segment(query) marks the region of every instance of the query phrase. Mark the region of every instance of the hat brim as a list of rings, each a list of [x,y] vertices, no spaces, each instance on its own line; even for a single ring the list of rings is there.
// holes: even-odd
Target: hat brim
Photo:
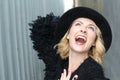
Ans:
[[[55,33],[57,37],[56,39],[56,43],[58,43],[68,30],[70,27],[70,26],[74,20],[81,17],[88,18],[94,21],[99,28],[101,30],[104,43],[104,44],[106,51],[108,50],[111,44],[112,38],[112,34],[111,29],[107,21],[101,14],[94,10],[86,7],[77,7],[73,8],[64,13],[61,17],[58,23],[58,26],[56,30],[56,33]]]

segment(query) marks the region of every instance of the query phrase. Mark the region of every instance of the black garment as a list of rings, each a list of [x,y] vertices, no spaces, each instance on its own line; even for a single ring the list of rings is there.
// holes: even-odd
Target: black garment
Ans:
[[[78,75],[78,80],[110,80],[106,78],[105,78],[103,70],[101,65],[99,64],[94,60],[90,57],[89,57],[77,68],[78,69],[74,71],[71,76],[70,80],[72,80],[72,78],[76,75]],[[68,59],[66,60],[62,61],[64,60],[60,60],[57,68],[56,75],[56,79],[55,80],[61,79],[60,78],[62,71],[63,73],[63,69],[69,70],[68,69]]]
[[[45,64],[45,75],[44,80],[57,80],[59,79],[64,68],[67,70],[68,68],[68,59],[66,60],[62,60],[58,54],[56,54],[56,49],[53,49],[54,45],[56,44],[54,40],[55,36],[56,38],[54,31],[55,33],[55,30],[57,26],[57,24],[59,20],[59,16],[54,16],[54,14],[52,13],[48,14],[47,13],[46,17],[38,16],[38,18],[31,23],[29,25],[32,27],[30,28],[31,32],[30,37],[33,43],[33,47],[38,53],[38,55],[39,59],[43,60],[43,61]],[[69,80],[72,80],[73,77],[76,73],[78,76],[78,80],[107,80],[104,76],[103,70],[101,66],[95,61],[90,57],[84,61],[79,67],[72,75],[71,79]]]

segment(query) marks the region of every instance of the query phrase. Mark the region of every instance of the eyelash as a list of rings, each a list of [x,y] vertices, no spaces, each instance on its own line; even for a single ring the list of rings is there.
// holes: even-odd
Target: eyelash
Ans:
[[[81,24],[80,23],[76,23],[75,26],[81,26]]]
[[[92,27],[90,26],[86,28],[93,30],[91,31],[95,31],[96,30]]]

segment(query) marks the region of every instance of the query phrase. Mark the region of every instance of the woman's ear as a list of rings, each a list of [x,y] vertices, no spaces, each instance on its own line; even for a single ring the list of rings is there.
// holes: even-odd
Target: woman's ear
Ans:
[[[67,39],[69,39],[69,33],[67,36]]]
[[[67,32],[66,38],[69,39],[69,29]]]

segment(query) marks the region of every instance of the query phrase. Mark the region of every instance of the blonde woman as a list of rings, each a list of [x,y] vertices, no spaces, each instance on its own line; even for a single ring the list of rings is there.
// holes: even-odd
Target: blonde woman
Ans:
[[[45,64],[45,76],[44,80],[109,80],[104,75],[104,71],[101,65],[103,61],[102,60],[103,56],[108,50],[111,44],[112,40],[112,33],[109,25],[107,21],[101,14],[94,10],[86,7],[76,7],[69,10],[63,14],[60,18],[55,16],[52,14],[48,15],[45,17],[38,17],[38,19],[31,24],[34,27],[30,30],[32,31],[31,36],[31,40],[32,38],[34,46],[33,44],[34,49],[38,51],[38,54],[39,58],[43,60]]]
[[[61,62],[58,68],[58,73],[57,75],[59,80],[107,80],[104,75],[104,72],[101,65],[103,56],[110,46],[111,42],[111,30],[109,25],[105,18],[102,15],[95,11],[89,8],[83,7],[78,7],[71,9],[65,13],[63,15],[60,19],[59,23],[58,24],[58,28],[56,31],[57,38],[56,39],[57,43],[56,45],[57,49],[57,53],[60,54],[61,58]]]

